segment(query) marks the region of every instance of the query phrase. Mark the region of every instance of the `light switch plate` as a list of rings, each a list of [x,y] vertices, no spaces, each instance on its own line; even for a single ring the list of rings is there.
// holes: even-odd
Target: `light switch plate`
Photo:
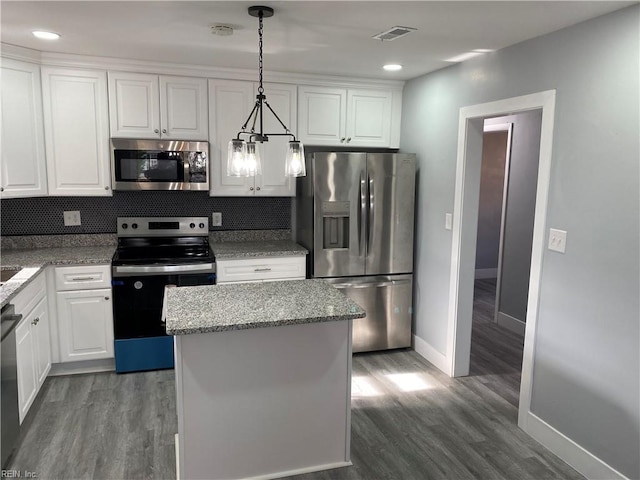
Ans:
[[[452,213],[446,213],[445,216],[445,229],[448,230],[452,230]]]
[[[64,222],[64,226],[80,226],[81,224],[81,218],[80,211],[64,211],[63,214]]]
[[[549,241],[548,246],[549,250],[555,251],[561,253],[565,253],[566,246],[567,232],[565,231],[551,228],[549,235]]]
[[[212,226],[214,226],[218,227],[222,226],[222,213],[220,212],[212,212]]]

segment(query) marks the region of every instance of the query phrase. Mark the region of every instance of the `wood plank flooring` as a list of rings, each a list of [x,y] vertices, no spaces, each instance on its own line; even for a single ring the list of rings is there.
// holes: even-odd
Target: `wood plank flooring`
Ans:
[[[576,480],[584,478],[517,428],[517,405],[522,349],[522,338],[495,325],[492,321],[491,282],[477,281],[471,357],[471,376],[451,380],[411,350],[356,354],[353,363],[352,430],[351,451],[353,466],[292,477],[297,480],[413,480],[441,479],[532,480],[547,479]],[[17,450],[9,465],[10,469],[36,472],[39,479],[175,479],[174,435],[177,431],[173,370],[120,375],[106,373],[49,378],[26,419]]]

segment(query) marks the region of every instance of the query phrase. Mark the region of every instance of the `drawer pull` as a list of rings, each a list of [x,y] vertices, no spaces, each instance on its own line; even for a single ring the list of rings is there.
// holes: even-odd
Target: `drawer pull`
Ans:
[[[36,325],[38,324],[40,319],[38,318],[40,317],[37,317],[30,323],[35,326]]]
[[[95,278],[91,276],[87,276],[89,277],[74,277],[73,276],[72,281],[86,281],[95,280]]]
[[[257,268],[253,270],[255,271],[253,272],[264,272],[271,271],[271,268]]]

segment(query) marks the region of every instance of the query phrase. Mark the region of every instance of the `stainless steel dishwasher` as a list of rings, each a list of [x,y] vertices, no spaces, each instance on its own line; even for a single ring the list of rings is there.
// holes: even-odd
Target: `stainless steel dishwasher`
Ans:
[[[16,347],[15,328],[22,318],[22,314],[15,314],[13,304],[7,304],[0,312],[1,335],[0,354],[1,359],[0,368],[1,408],[0,413],[1,435],[1,463],[3,468],[14,447],[19,434],[20,427],[19,418],[18,393]]]

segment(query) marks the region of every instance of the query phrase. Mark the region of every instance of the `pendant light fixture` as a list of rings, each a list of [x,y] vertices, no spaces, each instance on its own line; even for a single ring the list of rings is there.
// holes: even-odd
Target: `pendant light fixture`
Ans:
[[[304,153],[304,147],[301,143],[282,121],[268,103],[264,94],[263,79],[263,19],[273,16],[274,12],[272,8],[264,6],[251,6],[248,10],[249,15],[258,18],[259,24],[258,28],[259,42],[259,85],[255,103],[251,112],[235,138],[230,141],[228,146],[227,175],[232,176],[243,176],[250,177],[262,174],[262,166],[257,143],[262,143],[268,141],[270,136],[288,136],[292,138],[288,145],[288,149],[285,161],[285,175],[295,177],[306,175]],[[270,112],[284,129],[284,133],[265,133],[263,126],[263,106]],[[247,128],[250,123],[251,127],[247,132]],[[247,141],[241,137],[247,137]]]

